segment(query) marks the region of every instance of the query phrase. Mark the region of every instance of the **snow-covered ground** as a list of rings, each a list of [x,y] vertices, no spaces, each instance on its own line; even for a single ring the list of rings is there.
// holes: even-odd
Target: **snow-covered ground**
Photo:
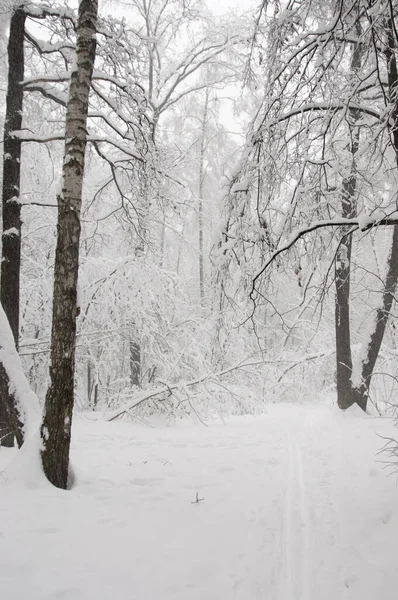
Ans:
[[[264,416],[235,419],[223,424],[151,428],[125,422],[106,422],[75,418],[72,458],[76,477],[75,487],[66,493],[30,478],[27,485],[18,480],[14,450],[0,449],[0,599],[5,600],[45,600],[50,599],[95,600],[341,600],[396,599],[398,595],[398,479],[384,468],[385,455],[376,455],[385,442],[379,437],[397,434],[390,420],[362,416],[356,409],[344,413],[327,406],[272,405]]]

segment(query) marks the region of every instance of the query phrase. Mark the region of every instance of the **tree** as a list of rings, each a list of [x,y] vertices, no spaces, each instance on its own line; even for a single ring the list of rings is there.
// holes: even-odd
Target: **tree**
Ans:
[[[48,15],[62,16],[71,15],[67,9],[59,9],[43,6],[28,7],[15,3],[11,14],[7,53],[8,59],[8,78],[4,132],[2,202],[2,221],[3,225],[2,240],[1,287],[1,301],[12,330],[17,350],[19,346],[21,243],[21,210],[22,206],[21,191],[21,165],[22,159],[21,148],[22,144],[20,135],[23,117],[23,103],[24,93],[23,84],[25,67],[24,52],[24,42],[27,35],[25,24],[27,17],[44,20]],[[3,371],[0,375],[0,429],[6,432],[0,443],[5,446],[12,446],[16,436],[19,446],[24,441],[16,414],[12,414],[14,402],[8,388],[8,384]]]
[[[21,231],[20,173],[21,169],[21,141],[12,135],[14,131],[20,131],[22,122],[23,96],[22,82],[24,77],[24,32],[26,15],[23,8],[18,8],[13,11],[11,18],[8,47],[8,79],[4,133],[3,160],[2,221],[3,222],[2,241],[1,286],[1,303],[8,319],[13,333],[16,348],[18,349],[19,339],[19,298],[20,276]],[[20,446],[23,440],[20,425],[13,409],[14,399],[10,391],[5,371],[0,369],[0,445],[13,447],[15,435]]]
[[[62,188],[57,196],[58,210],[57,244],[54,271],[53,307],[50,374],[51,382],[46,396],[44,417],[41,432],[43,444],[42,459],[44,472],[52,484],[66,490],[68,478],[69,454],[74,396],[75,357],[76,339],[76,320],[78,315],[77,294],[77,284],[79,264],[80,218],[87,137],[86,129],[90,88],[95,59],[98,10],[97,0],[80,0],[77,25],[76,58],[76,65],[71,73],[65,127],[65,147],[62,174]]]
[[[394,191],[396,187],[398,166],[396,32],[394,25],[397,9],[396,2],[357,2],[341,0],[336,3],[288,2],[285,10],[279,13],[277,5],[268,25],[269,43],[262,56],[266,86],[264,99],[253,123],[240,167],[230,186],[231,219],[225,240],[233,245],[231,249],[247,262],[249,254],[262,264],[251,272],[251,298],[257,311],[259,302],[267,302],[269,297],[262,276],[271,263],[279,262],[281,252],[291,249],[295,256],[295,271],[301,285],[301,258],[312,263],[312,276],[319,263],[319,250],[321,246],[325,265],[327,248],[333,247],[336,254],[336,293],[337,383],[339,407],[346,408],[356,401],[365,411],[373,372],[391,308],[397,283],[397,231],[394,227],[380,304],[373,307],[374,322],[358,359],[352,362],[349,320],[351,234],[359,228],[364,231],[368,225],[395,224],[396,219],[388,217],[395,209]],[[344,227],[337,249],[332,234],[323,233],[311,241],[309,231],[334,229],[338,224]],[[266,15],[262,3],[262,19],[269,19],[270,11]],[[365,213],[371,213],[368,224]],[[363,214],[358,221],[356,212]]]

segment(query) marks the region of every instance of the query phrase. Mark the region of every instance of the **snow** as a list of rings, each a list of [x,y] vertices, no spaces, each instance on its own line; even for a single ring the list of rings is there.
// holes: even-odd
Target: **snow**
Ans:
[[[35,434],[38,429],[40,422],[40,409],[38,399],[32,390],[24,374],[19,356],[16,350],[12,333],[6,316],[4,310],[0,304],[0,361],[4,368],[9,378],[11,391],[15,396],[16,401],[20,418],[23,424],[23,430],[26,437]]]
[[[19,236],[19,232],[17,228],[13,227],[11,228],[3,231],[3,236],[14,236],[18,237]]]
[[[389,437],[396,432],[390,420],[366,417],[361,411],[341,412],[325,403],[317,406],[270,405],[263,416],[235,418],[224,425],[215,422],[206,427],[187,424],[163,429],[138,425],[125,421],[104,422],[75,417],[72,444],[75,485],[68,493],[47,485],[30,485],[25,482],[26,468],[18,479],[15,466],[22,462],[16,450],[0,449],[0,575],[2,599],[17,600],[73,599],[164,600],[332,600],[348,598],[352,600],[395,600],[398,583],[395,550],[398,533],[398,489],[395,475],[389,477],[378,452],[385,442],[378,435]]]
[[[247,192],[249,187],[250,181],[250,177],[244,177],[239,181],[233,184],[232,188],[230,190],[232,194],[234,193],[243,192]]]
[[[363,231],[367,229],[375,222],[373,217],[372,217],[365,213],[363,213],[358,216],[358,226],[361,231]]]

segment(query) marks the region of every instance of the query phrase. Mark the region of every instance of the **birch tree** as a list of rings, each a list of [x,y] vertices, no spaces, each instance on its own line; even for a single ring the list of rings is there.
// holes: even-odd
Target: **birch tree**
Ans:
[[[7,52],[8,62],[8,74],[3,152],[2,217],[3,230],[2,237],[1,290],[1,301],[12,330],[17,351],[19,346],[21,246],[21,212],[22,208],[21,187],[22,142],[20,137],[23,118],[24,80],[25,64],[24,49],[27,33],[25,25],[27,19],[42,20],[52,15],[62,19],[71,14],[66,8],[51,7],[44,5],[27,6],[22,3],[11,3],[11,13]],[[16,415],[11,416],[13,399],[9,392],[9,387],[4,372],[0,375],[0,419],[5,433],[1,444],[11,446],[15,435],[20,446],[23,439],[21,431],[12,431],[18,421]]]
[[[76,336],[76,320],[78,315],[77,286],[79,263],[80,218],[87,138],[86,128],[89,96],[96,51],[96,34],[98,10],[97,0],[80,0],[77,25],[76,62],[71,74],[65,126],[65,146],[61,188],[57,197],[58,207],[57,243],[54,271],[53,309],[51,344],[50,386],[46,395],[44,416],[41,432],[43,445],[42,458],[44,471],[48,479],[56,486],[64,489],[67,487],[70,443],[74,397],[75,358]]]

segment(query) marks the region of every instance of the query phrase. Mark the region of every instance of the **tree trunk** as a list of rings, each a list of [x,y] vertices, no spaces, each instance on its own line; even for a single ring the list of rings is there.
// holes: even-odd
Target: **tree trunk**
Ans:
[[[377,310],[375,320],[375,326],[369,338],[366,355],[361,363],[360,375],[360,383],[353,390],[354,394],[353,398],[360,406],[364,411],[366,409],[371,379],[376,362],[384,336],[389,316],[396,292],[398,279],[398,225],[393,228],[392,243],[387,265],[387,274],[385,280],[381,306]]]
[[[22,424],[19,418],[17,409],[16,411],[14,394],[10,390],[10,383],[8,375],[2,363],[0,363],[0,395],[2,402],[2,406],[0,426],[0,446],[9,447],[14,447],[14,436],[17,442],[19,448],[22,446],[24,439],[22,429]]]
[[[336,323],[337,379],[338,403],[341,409],[346,409],[355,402],[366,412],[371,380],[373,372],[384,336],[398,281],[398,227],[394,227],[391,247],[387,265],[387,272],[385,280],[381,305],[376,312],[374,329],[370,334],[365,353],[359,364],[354,383],[351,378],[352,368],[351,353],[349,349],[349,307],[348,303],[349,285],[349,272],[345,282],[336,278]],[[396,157],[396,163],[398,167],[398,73],[395,49],[394,24],[390,19],[386,26],[387,44],[384,52],[386,57],[389,91],[389,97],[392,108],[389,123],[391,138]],[[339,335],[337,323],[339,317],[341,321]],[[343,216],[355,216],[347,213]],[[338,295],[340,300],[340,305],[338,306]]]
[[[349,226],[340,243],[335,260],[335,325],[336,347],[336,377],[338,406],[344,410],[348,408],[355,402],[361,399],[354,392],[352,381],[352,361],[350,331],[350,282],[351,270],[352,236],[348,234]],[[360,111],[352,109],[349,112],[349,128],[351,140],[349,147],[351,158],[351,168],[349,176],[342,181],[342,218],[354,218],[357,214],[357,180],[355,159],[359,148],[360,129],[357,124],[361,117]],[[360,43],[355,43],[353,50],[350,67],[351,75],[355,76],[361,68],[362,62],[362,48]],[[356,33],[360,39],[361,25],[357,24]]]
[[[18,351],[19,339],[19,311],[21,244],[21,214],[20,191],[21,153],[21,142],[19,138],[11,136],[12,132],[21,130],[22,123],[23,91],[21,84],[24,78],[24,43],[25,15],[23,9],[17,9],[11,17],[8,46],[8,81],[4,130],[3,177],[2,200],[2,221],[3,225],[2,242],[1,285],[1,302],[13,333],[16,348]],[[9,391],[8,379],[4,370],[0,368],[0,446],[13,447],[15,435],[20,446],[23,440],[21,428],[14,405],[14,400],[12,395]]]
[[[77,285],[79,262],[80,219],[87,133],[86,127],[89,95],[96,50],[96,30],[98,7],[98,0],[80,0],[77,27],[76,67],[71,74],[66,116],[62,190],[58,197],[58,214],[57,241],[54,272],[53,307],[51,349],[50,386],[46,395],[44,416],[41,432],[43,444],[42,459],[44,472],[49,480],[56,486],[63,489],[67,488],[72,417],[74,402],[74,384],[77,306]]]
[[[356,402],[366,412],[370,385],[373,372],[384,336],[389,316],[393,303],[398,281],[398,227],[394,226],[391,247],[387,265],[387,272],[385,280],[381,305],[376,312],[374,328],[370,335],[366,348],[366,353],[360,363],[356,379],[360,382],[352,386],[352,403]],[[393,20],[389,19],[386,27],[387,43],[384,52],[386,58],[390,104],[392,108],[389,120],[390,135],[396,158],[396,164],[398,169],[398,72],[396,54],[395,27]]]
[[[352,237],[349,233],[342,238],[336,255],[335,266],[335,286],[336,290],[335,301],[335,324],[336,346],[336,377],[338,406],[342,409],[346,409],[354,403],[351,380],[352,370],[352,362],[350,332],[350,279],[352,244]],[[357,213],[357,201],[356,197],[357,183],[355,158],[359,145],[359,128],[354,125],[360,116],[356,111],[350,111],[351,122],[354,126],[350,126],[351,136],[350,150],[352,157],[352,164],[350,176],[343,181],[342,206],[342,216],[346,218],[354,218]]]
[[[141,351],[139,342],[130,339],[129,345],[130,355],[130,381],[131,385],[138,386],[138,388],[141,384]]]
[[[203,112],[200,145],[199,170],[199,190],[198,188],[199,196],[198,216],[199,254],[199,282],[200,300],[202,307],[204,303],[204,242],[203,219],[203,205],[204,185],[205,177],[204,162],[206,138],[206,131],[208,115],[209,93],[209,88],[206,86],[205,101]]]

